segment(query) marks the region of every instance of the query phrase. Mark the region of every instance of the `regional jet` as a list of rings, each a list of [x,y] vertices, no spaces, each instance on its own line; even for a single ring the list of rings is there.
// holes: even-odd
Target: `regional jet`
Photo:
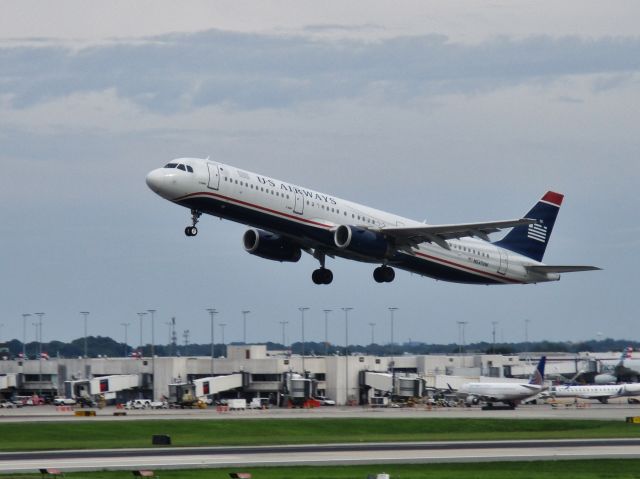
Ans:
[[[207,159],[180,158],[148,173],[146,182],[150,189],[165,199],[191,210],[191,224],[185,228],[185,236],[192,237],[198,233],[197,224],[203,213],[245,224],[250,227],[243,236],[244,249],[249,253],[266,259],[284,262],[297,262],[305,251],[319,261],[320,267],[313,271],[312,279],[315,284],[331,284],[333,272],[326,267],[326,258],[339,257],[378,265],[372,273],[377,283],[394,281],[396,268],[445,281],[473,284],[526,284],[560,280],[561,273],[600,269],[592,266],[563,266],[547,265],[541,262],[563,199],[563,194],[548,191],[523,218],[498,221],[437,225],[429,225],[266,176]],[[512,228],[502,240],[491,242],[488,235],[508,228]]]
[[[501,402],[515,408],[517,404],[523,400],[536,395],[543,391],[544,381],[544,373],[546,357],[542,356],[529,382],[525,383],[491,382],[474,382],[464,384],[457,392],[458,396],[464,398],[467,404],[477,404],[481,401],[486,402],[490,407],[496,402]]]
[[[595,399],[604,404],[608,403],[608,398],[621,397],[636,396],[640,395],[640,383],[633,383],[629,384],[592,385],[566,385],[552,386],[549,391],[550,396],[558,398],[565,397],[570,397],[588,399]]]

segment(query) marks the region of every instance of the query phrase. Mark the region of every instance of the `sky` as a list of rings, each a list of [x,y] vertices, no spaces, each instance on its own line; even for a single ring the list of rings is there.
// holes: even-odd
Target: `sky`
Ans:
[[[368,344],[373,329],[375,343],[390,342],[390,307],[396,307],[394,339],[455,344],[460,338],[457,322],[466,321],[465,342],[491,341],[492,321],[497,321],[497,341],[550,340],[578,341],[603,337],[640,339],[638,284],[640,223],[638,186],[640,178],[640,36],[637,25],[640,7],[636,1],[440,1],[122,1],[104,2],[7,0],[0,18],[0,235],[0,341],[14,338],[35,341],[34,315],[23,322],[23,313],[44,312],[42,340],[69,340],[83,336],[83,311],[88,311],[88,333],[123,340],[127,323],[130,344],[140,343],[138,312],[155,309],[155,342],[168,342],[168,321],[175,316],[179,338],[189,329],[190,342],[210,342],[209,308],[217,308],[216,322],[225,324],[225,342],[242,340],[242,310],[247,310],[247,341],[282,341],[281,321],[286,321],[286,342],[301,341],[301,307],[310,307],[305,316],[305,340],[324,341],[324,309],[329,309],[329,342],[345,343],[344,307],[354,307],[349,314],[349,342]],[[550,264],[584,264],[602,267],[603,271],[562,275],[561,282],[536,285],[478,286],[445,283],[399,271],[391,285],[374,283],[371,265],[343,260],[328,260],[335,277],[331,286],[314,286],[309,276],[318,263],[306,254],[297,264],[282,264],[247,255],[240,243],[245,226],[211,217],[202,218],[197,238],[184,237],[190,212],[153,195],[144,182],[146,173],[176,157],[206,157],[432,224],[510,219],[522,216],[549,189],[566,194],[544,261]],[[143,323],[143,343],[152,340],[148,317]]]

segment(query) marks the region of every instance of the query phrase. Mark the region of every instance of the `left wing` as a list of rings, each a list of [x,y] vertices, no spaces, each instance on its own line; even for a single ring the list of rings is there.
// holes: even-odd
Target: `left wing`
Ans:
[[[524,267],[531,272],[547,274],[548,273],[560,273],[577,272],[597,270],[601,270],[601,268],[593,266],[565,266],[543,265],[533,265]]]
[[[426,242],[434,243],[446,249],[450,249],[449,245],[445,241],[449,239],[456,239],[464,237],[477,237],[489,241],[488,234],[509,228],[536,223],[535,219],[524,218],[512,220],[459,224],[391,227],[380,228],[380,232],[395,239],[397,246],[407,245],[412,246]]]

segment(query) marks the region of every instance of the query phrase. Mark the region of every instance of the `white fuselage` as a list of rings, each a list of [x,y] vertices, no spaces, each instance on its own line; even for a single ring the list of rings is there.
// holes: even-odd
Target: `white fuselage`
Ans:
[[[592,385],[568,385],[552,386],[549,390],[550,395],[557,398],[572,397],[587,399],[605,400],[609,398],[619,397],[634,396],[640,395],[640,383],[633,383],[631,384]]]
[[[337,256],[373,263],[383,263],[379,258],[370,258],[337,248],[333,241],[333,234],[339,225],[351,225],[371,229],[402,226],[425,226],[419,222],[286,182],[209,160],[185,158],[178,160],[186,169],[160,168],[148,173],[147,183],[152,190],[164,198],[194,211],[203,212],[263,229],[290,239],[307,251],[320,250],[331,256]],[[434,243],[423,243],[396,252],[387,260],[389,265],[420,274],[447,281],[482,284],[520,284],[559,280],[559,274],[532,272],[525,267],[543,264],[483,240],[474,238],[448,239],[449,250]]]
[[[477,383],[469,383],[465,384],[457,391],[460,396],[466,397],[467,402],[472,402],[473,399],[490,403],[495,402],[516,403],[533,396],[539,393],[543,390],[542,386],[525,383],[490,383],[479,382]]]

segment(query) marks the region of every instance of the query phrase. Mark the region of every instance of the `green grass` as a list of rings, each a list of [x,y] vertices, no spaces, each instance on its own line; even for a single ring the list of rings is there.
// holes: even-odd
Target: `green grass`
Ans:
[[[512,419],[417,419],[356,418],[332,419],[315,419],[195,420],[129,421],[94,421],[83,419],[68,422],[12,423],[0,424],[0,451],[151,447],[151,435],[166,434],[171,436],[173,446],[205,446],[358,442],[374,442],[452,440],[503,440],[526,439],[640,437],[640,427],[623,421]]]
[[[581,460],[575,461],[506,462],[488,463],[480,463],[400,465],[334,467],[289,467],[180,470],[163,470],[158,472],[162,479],[221,479],[229,477],[229,473],[234,471],[251,472],[254,479],[366,479],[368,474],[384,472],[390,474],[391,479],[558,479],[625,479],[640,478],[640,460]],[[133,477],[129,471],[114,471],[110,472],[92,472],[65,473],[65,477],[71,479],[113,479]],[[8,476],[23,479],[41,477],[33,475],[14,475]]]

